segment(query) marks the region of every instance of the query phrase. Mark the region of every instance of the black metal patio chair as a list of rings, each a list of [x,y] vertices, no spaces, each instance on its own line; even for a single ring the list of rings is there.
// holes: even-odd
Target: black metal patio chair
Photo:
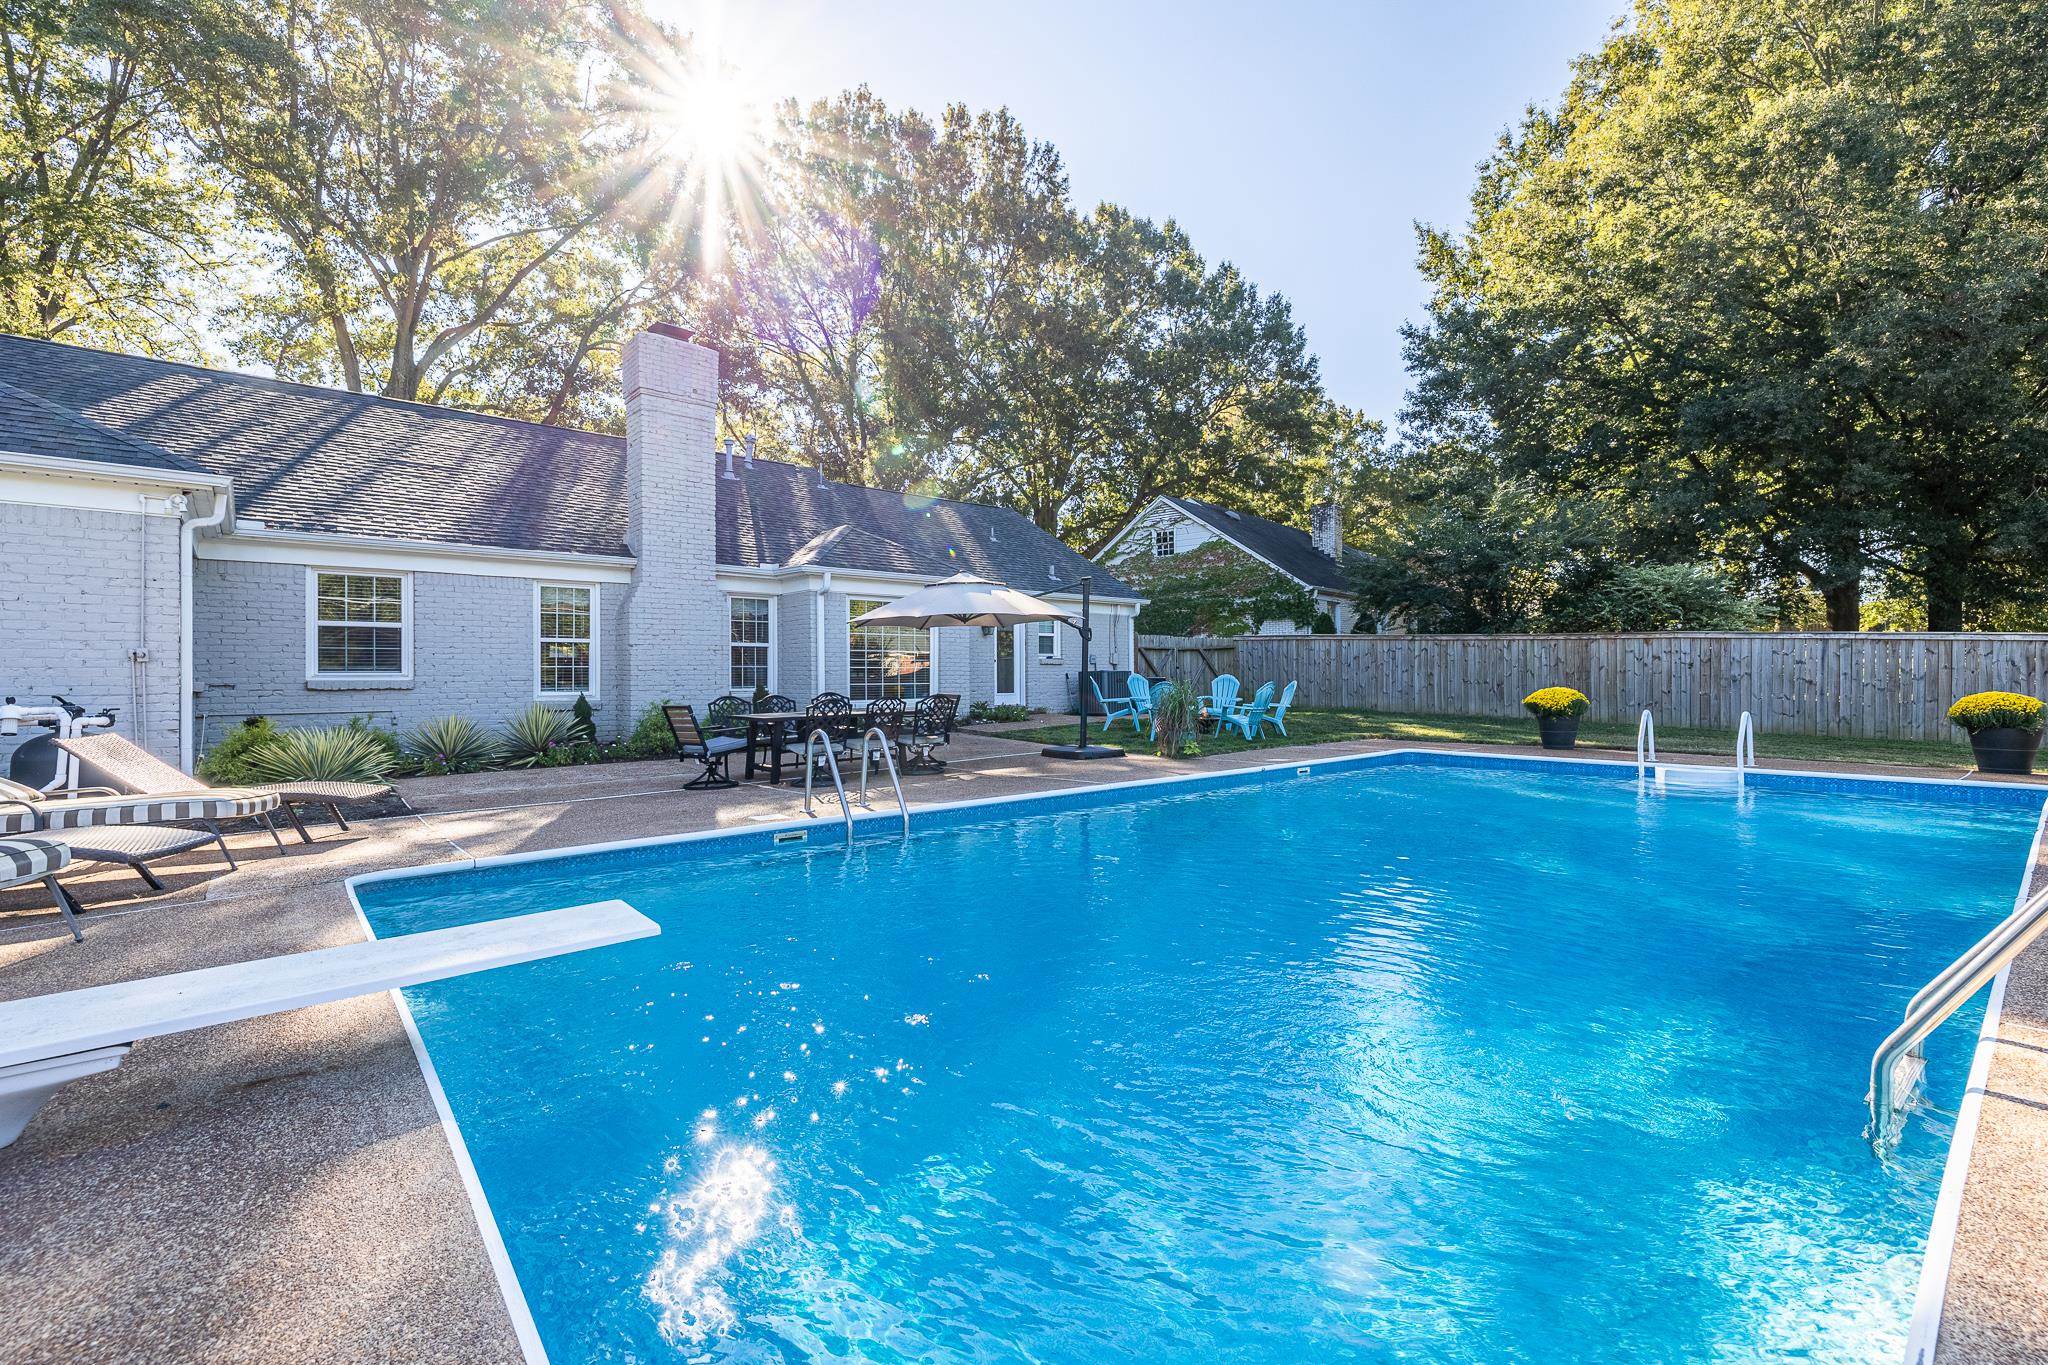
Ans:
[[[899,767],[905,772],[943,772],[947,764],[937,756],[937,750],[949,744],[960,701],[957,694],[935,694],[919,700],[911,714],[909,733],[899,742],[904,757]]]

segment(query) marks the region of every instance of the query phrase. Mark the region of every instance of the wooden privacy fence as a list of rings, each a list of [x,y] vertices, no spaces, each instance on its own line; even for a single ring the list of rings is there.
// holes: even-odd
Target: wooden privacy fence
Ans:
[[[1172,678],[1206,690],[1217,675],[1236,672],[1238,638],[1140,635],[1136,639],[1136,670],[1149,677]]]
[[[1649,706],[1664,727],[1734,728],[1742,711],[1750,710],[1760,731],[1887,738],[1961,741],[1963,735],[1945,717],[1952,700],[1969,692],[1998,689],[2041,695],[2048,682],[2048,634],[1898,633],[1662,633],[1623,635],[1248,636],[1226,641],[1138,638],[1143,670],[1205,684],[1218,671],[1234,672],[1248,688],[1261,681],[1299,681],[1297,706],[1490,716],[1522,715],[1521,698],[1542,685],[1570,685],[1590,696],[1592,718],[1627,721]],[[1231,645],[1235,664],[1209,662]]]

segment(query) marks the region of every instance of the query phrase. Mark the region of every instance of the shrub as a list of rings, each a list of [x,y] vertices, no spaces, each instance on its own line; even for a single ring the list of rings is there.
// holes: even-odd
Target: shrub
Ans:
[[[641,713],[629,735],[613,747],[611,757],[623,759],[645,759],[674,757],[675,743],[663,709],[669,703],[665,700],[649,704]]]
[[[967,719],[969,725],[1029,720],[1033,713],[1029,706],[1018,704],[995,704],[978,701],[970,706]]]
[[[1198,732],[1200,713],[1200,701],[1194,690],[1183,683],[1172,680],[1152,693],[1155,750],[1161,757],[1180,757],[1192,751],[1192,741]]]
[[[503,732],[500,745],[504,761],[508,767],[521,768],[555,765],[561,761],[554,757],[556,751],[572,743],[572,723],[568,716],[536,701],[513,717]]]
[[[1991,691],[1971,694],[1958,699],[1947,712],[1949,719],[1971,733],[1986,729],[2013,728],[2029,731],[2041,731],[2044,723],[2044,703],[2035,697],[2009,692]]]
[[[571,736],[574,742],[581,744],[594,744],[597,739],[594,710],[586,694],[579,693],[571,711]]]
[[[279,732],[267,717],[252,716],[230,729],[221,740],[201,757],[197,766],[198,775],[211,783],[230,786],[247,784],[259,780],[248,768],[248,755],[251,750],[275,739]]]
[[[401,752],[424,775],[439,775],[479,771],[492,765],[499,754],[496,743],[481,725],[465,717],[451,715],[423,723],[403,736]]]
[[[1311,633],[1318,635],[1333,635],[1337,633],[1335,617],[1327,610],[1318,612],[1311,626]]]
[[[1589,698],[1581,692],[1570,687],[1554,686],[1536,690],[1523,699],[1523,705],[1532,715],[1550,718],[1565,718],[1576,717],[1584,713],[1590,705]]]
[[[364,723],[354,722],[342,726],[281,731],[248,750],[245,766],[252,780],[268,782],[293,781],[379,781],[396,765],[392,737]]]

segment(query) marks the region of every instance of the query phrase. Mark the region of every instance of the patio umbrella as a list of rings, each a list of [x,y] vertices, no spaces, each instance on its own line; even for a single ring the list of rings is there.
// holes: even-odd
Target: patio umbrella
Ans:
[[[1026,593],[968,574],[959,574],[913,592],[861,615],[852,622],[854,626],[897,626],[915,628],[954,626],[1004,626],[1045,621],[1058,621],[1078,626],[1078,621],[1071,613]]]
[[[1083,667],[1076,684],[1076,708],[1080,713],[1076,744],[1046,746],[1042,752],[1049,757],[1089,759],[1122,755],[1123,750],[1110,746],[1089,744],[1086,739],[1086,706],[1079,691],[1086,673],[1092,630],[1088,615],[1092,576],[1084,576],[1076,582],[1082,593],[1082,612],[1077,616],[1032,595],[970,574],[960,574],[933,584],[856,617],[852,626],[895,626],[915,628],[958,626],[1001,627],[1043,621],[1059,621],[1074,626],[1081,635]]]

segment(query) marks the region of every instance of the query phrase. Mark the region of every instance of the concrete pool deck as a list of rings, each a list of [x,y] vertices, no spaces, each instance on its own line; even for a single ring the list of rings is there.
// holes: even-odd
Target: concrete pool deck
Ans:
[[[391,997],[381,994],[144,1043],[120,1068],[68,1087],[0,1158],[0,1358],[23,1363],[123,1359],[274,1362],[320,1360],[517,1361],[520,1354],[455,1163]],[[801,793],[754,784],[718,794],[681,792],[688,771],[669,761],[400,782],[412,814],[357,823],[349,834],[316,825],[320,842],[275,855],[264,834],[231,835],[242,871],[195,853],[161,866],[168,891],[150,895],[126,868],[67,877],[86,905],[84,944],[72,944],[38,891],[0,892],[0,1000],[354,941],[362,934],[342,881],[359,872],[795,818]],[[2036,949],[2014,967],[1992,1056],[1951,1265],[1938,1359],[1943,1361],[2048,1360],[2048,1097],[2048,949]],[[986,734],[961,736],[946,774],[905,779],[913,804],[1012,795],[1178,772],[1235,768],[1416,746],[1370,741],[1254,751],[1171,764],[1143,755],[1079,765],[1040,758],[1035,747]],[[1873,772],[1853,766],[1774,762],[1771,766]]]

